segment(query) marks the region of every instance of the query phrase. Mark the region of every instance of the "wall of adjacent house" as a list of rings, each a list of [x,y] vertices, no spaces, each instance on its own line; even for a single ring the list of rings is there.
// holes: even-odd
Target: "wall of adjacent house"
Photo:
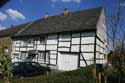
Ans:
[[[107,49],[106,45],[97,38],[96,39],[97,43],[96,41],[96,63],[100,63],[103,64],[107,63]]]
[[[96,51],[97,49],[96,56],[97,59],[99,58],[103,59],[102,62],[98,61],[100,60],[95,61],[98,63],[106,63],[107,61],[106,62],[107,58],[107,34],[106,21],[105,19],[104,8],[101,12],[99,20],[97,24],[97,34],[98,38],[96,38],[97,43],[96,44]],[[104,60],[104,58],[105,58],[105,59]]]
[[[79,33],[68,33],[52,34],[44,36],[31,37],[31,38],[29,37],[14,39],[12,49],[13,49],[12,54],[13,57],[17,57],[20,59],[18,60],[23,60],[27,59],[28,55],[28,52],[31,50],[35,50],[38,52],[37,56],[32,60],[35,61],[36,61],[42,64],[50,64],[50,65],[58,67],[58,56],[61,52],[70,53],[77,53],[78,55],[78,65],[81,67],[87,66],[86,65],[85,61],[86,63],[87,61],[87,65],[93,64],[94,59],[94,55],[95,49],[94,50],[95,40],[95,32],[83,32]],[[43,55],[47,55],[46,57],[42,57],[42,53]],[[46,61],[43,59],[46,58]],[[49,56],[49,60],[48,58]]]
[[[0,44],[4,47],[8,48],[8,52],[9,50],[8,55],[11,55],[11,38],[8,36],[4,36],[6,37],[0,37]]]
[[[101,12],[100,17],[97,24],[97,35],[103,42],[107,43],[107,34],[106,21],[104,12],[104,8]]]

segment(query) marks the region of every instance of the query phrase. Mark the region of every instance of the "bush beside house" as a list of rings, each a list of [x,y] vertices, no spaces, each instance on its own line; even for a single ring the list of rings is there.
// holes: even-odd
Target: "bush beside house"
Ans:
[[[3,49],[2,45],[0,45],[0,79],[6,78],[4,79],[6,79],[10,78],[11,74],[11,56],[7,55],[4,55],[4,47]]]

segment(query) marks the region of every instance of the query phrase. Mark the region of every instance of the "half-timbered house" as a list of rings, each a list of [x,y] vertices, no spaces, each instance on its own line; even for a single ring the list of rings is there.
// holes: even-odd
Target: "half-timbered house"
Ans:
[[[90,65],[94,63],[99,64],[105,64],[107,59],[107,32],[106,28],[105,19],[104,9],[102,8],[93,8],[95,9],[90,9],[82,11],[75,12],[71,12],[67,9],[65,9],[63,14],[58,15],[54,16],[50,16],[47,14],[41,19],[34,21],[30,22],[29,26],[19,31],[12,37],[13,41],[12,46],[12,53],[13,59],[17,57],[19,61],[34,61],[38,62],[42,65],[51,67],[52,69],[65,70],[65,71],[72,70],[76,69],[80,67],[84,67],[88,65]]]

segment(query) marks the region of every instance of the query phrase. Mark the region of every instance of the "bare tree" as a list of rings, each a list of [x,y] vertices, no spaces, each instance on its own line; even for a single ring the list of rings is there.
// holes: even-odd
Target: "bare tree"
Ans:
[[[120,83],[120,79],[122,74],[122,66],[124,62],[124,59],[125,55],[124,57],[125,46],[124,48],[125,44],[125,30],[123,22],[124,22],[124,17],[122,13],[123,13],[122,10],[122,5],[121,7],[122,0],[117,0],[117,4],[118,3],[114,8],[112,8],[110,15],[107,16],[108,26],[107,24],[108,28],[108,33],[109,47],[112,51],[113,50],[112,62],[114,67],[117,71],[119,74],[119,83]]]

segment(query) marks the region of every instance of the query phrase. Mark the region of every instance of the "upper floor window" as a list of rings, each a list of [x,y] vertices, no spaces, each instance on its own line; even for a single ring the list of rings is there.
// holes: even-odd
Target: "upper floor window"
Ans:
[[[34,39],[28,39],[23,41],[23,46],[27,46],[29,44],[34,44]]]
[[[29,39],[25,42],[27,42],[27,44],[33,44],[34,43],[34,39]]]
[[[23,46],[26,46],[27,45],[27,41],[25,39],[23,42]]]
[[[45,44],[46,40],[45,42],[45,37],[40,37],[39,40],[40,45],[41,44]]]
[[[70,41],[71,39],[71,35],[69,34],[62,34],[59,36],[59,40],[62,41]]]

